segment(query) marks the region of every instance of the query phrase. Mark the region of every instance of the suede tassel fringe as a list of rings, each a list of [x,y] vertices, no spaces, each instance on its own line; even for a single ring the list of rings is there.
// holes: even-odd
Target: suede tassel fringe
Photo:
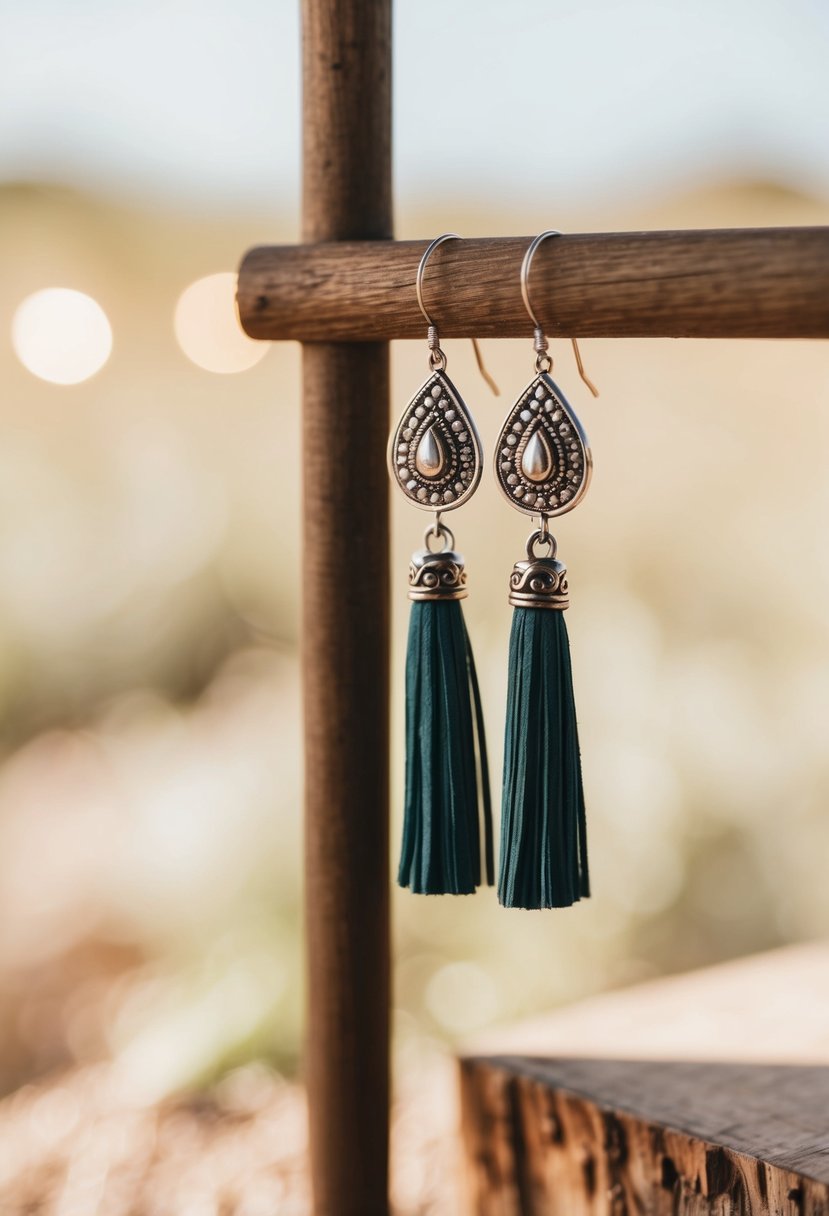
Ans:
[[[483,823],[483,854],[486,882],[492,886],[494,875],[492,812],[482,708],[474,660],[459,599],[425,600],[412,602],[406,665],[406,767],[404,823],[398,883],[414,892],[425,894],[471,894],[481,882],[482,866],[481,827]]]
[[[534,909],[568,907],[589,894],[585,809],[568,637],[563,611],[547,607],[515,607],[510,639],[498,898],[502,905],[513,908]]]

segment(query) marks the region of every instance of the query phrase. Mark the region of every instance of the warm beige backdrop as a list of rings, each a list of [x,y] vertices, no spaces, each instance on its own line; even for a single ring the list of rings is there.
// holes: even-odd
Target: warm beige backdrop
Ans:
[[[236,376],[216,376],[190,365],[176,345],[171,318],[178,294],[197,276],[232,268],[246,245],[296,234],[263,214],[229,218],[132,209],[51,189],[20,187],[0,191],[0,383],[3,389],[0,458],[0,1083],[5,1089],[58,1065],[116,1055],[136,1091],[151,1098],[259,1055],[292,1069],[301,1037],[300,750],[296,651],[299,626],[298,350],[275,347],[256,368]],[[566,913],[503,913],[490,892],[468,899],[420,899],[400,892],[395,901],[399,1059],[405,1069],[445,1041],[606,988],[827,932],[829,572],[824,534],[829,514],[829,364],[823,343],[592,340],[582,350],[602,397],[594,403],[578,380],[567,344],[555,344],[556,374],[584,421],[594,446],[595,476],[587,501],[556,529],[573,586],[570,625],[587,788],[595,899]],[[554,216],[538,197],[520,215],[455,208],[401,213],[399,235],[530,233],[548,224],[571,230],[827,223],[829,207],[769,186],[725,183],[644,205]],[[497,784],[509,617],[504,585],[528,529],[486,478],[478,497],[452,521],[471,576],[466,612],[482,676]],[[8,339],[11,316],[24,295],[48,285],[73,286],[98,298],[114,326],[114,356],[97,377],[72,389],[39,382],[18,364]],[[486,359],[504,394],[495,402],[476,372],[469,343],[448,342],[449,370],[474,410],[489,452],[509,398],[532,373],[531,340],[485,344]],[[395,792],[402,782],[401,709],[408,552],[419,544],[423,515],[395,504]],[[395,413],[425,373],[425,344],[394,348]],[[355,554],[355,569],[371,569],[372,554]]]

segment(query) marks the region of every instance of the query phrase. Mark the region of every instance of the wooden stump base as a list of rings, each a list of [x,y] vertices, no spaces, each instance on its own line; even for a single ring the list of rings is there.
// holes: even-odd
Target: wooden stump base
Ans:
[[[621,1060],[538,1059],[523,1057],[474,1057],[461,1060],[463,1135],[470,1176],[471,1211],[480,1216],[807,1216],[829,1215],[829,1067],[810,1066]]]

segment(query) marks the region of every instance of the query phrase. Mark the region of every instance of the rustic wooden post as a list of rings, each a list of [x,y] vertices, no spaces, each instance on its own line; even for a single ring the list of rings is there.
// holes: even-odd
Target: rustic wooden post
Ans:
[[[312,1176],[316,1216],[382,1216],[387,1212],[389,983],[388,779],[388,496],[384,454],[388,422],[388,346],[384,341],[354,345],[324,341],[303,348],[303,676],[304,680],[307,978],[307,1078]],[[392,236],[391,171],[391,0],[303,0],[303,232],[306,242],[385,239]]]

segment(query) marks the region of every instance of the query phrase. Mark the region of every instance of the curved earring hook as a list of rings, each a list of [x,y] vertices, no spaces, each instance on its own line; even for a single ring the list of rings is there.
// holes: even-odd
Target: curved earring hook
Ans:
[[[430,365],[435,369],[443,369],[446,364],[446,356],[440,347],[437,326],[427,310],[424,301],[423,285],[425,272],[429,258],[436,248],[446,241],[463,239],[456,233],[445,233],[432,240],[423,253],[416,272],[416,293],[418,305],[428,327],[428,342],[430,349]],[[495,381],[486,369],[477,339],[473,337],[472,342],[477,365],[482,376],[495,396],[500,396],[500,391]]]
[[[434,327],[435,323],[425,307],[423,292],[423,282],[425,270],[429,259],[435,249],[448,240],[458,240],[463,239],[456,233],[445,233],[432,240],[422,255],[417,269],[416,280],[416,292],[418,305],[428,327]]]
[[[522,262],[520,274],[520,285],[523,302],[535,329],[535,345],[539,360],[543,357],[550,358],[546,355],[547,341],[541,324],[532,306],[529,293],[529,276],[533,258],[538,247],[548,238],[563,235],[559,230],[546,230],[533,239],[527,249]],[[572,336],[571,341],[578,370],[581,378],[596,399],[600,392],[586,373],[576,338]],[[553,367],[551,358],[548,367]]]

